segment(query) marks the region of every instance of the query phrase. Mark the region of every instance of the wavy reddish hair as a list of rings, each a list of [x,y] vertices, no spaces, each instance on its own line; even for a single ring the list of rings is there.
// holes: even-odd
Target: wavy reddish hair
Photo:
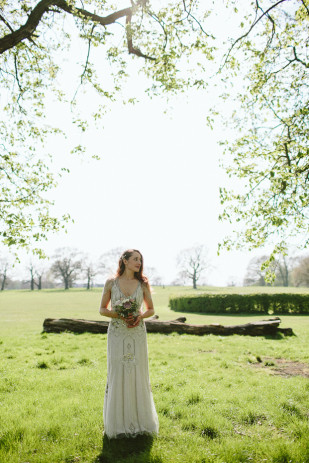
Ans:
[[[141,258],[141,266],[138,272],[134,272],[134,277],[140,281],[142,283],[149,284],[148,278],[144,275],[143,274],[143,257],[140,251],[136,249],[129,249],[125,251],[124,251],[119,259],[118,266],[118,268],[116,272],[116,277],[120,276],[124,273],[125,269],[125,265],[123,261],[123,258],[127,260],[132,256],[134,252],[138,252],[140,254]]]

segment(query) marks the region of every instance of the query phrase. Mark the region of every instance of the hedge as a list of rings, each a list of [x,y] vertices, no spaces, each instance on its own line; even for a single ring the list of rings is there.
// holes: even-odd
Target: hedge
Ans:
[[[272,314],[309,314],[309,294],[292,294],[281,293],[277,294],[206,294],[176,297],[171,297],[169,301],[169,305],[172,310],[180,312],[215,313],[237,313]]]

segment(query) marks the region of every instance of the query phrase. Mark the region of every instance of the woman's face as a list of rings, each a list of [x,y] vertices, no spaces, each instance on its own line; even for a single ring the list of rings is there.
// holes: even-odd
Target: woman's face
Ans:
[[[140,254],[138,252],[134,251],[132,255],[127,259],[125,259],[125,261],[126,267],[134,272],[138,272],[140,269],[142,263],[142,259]]]

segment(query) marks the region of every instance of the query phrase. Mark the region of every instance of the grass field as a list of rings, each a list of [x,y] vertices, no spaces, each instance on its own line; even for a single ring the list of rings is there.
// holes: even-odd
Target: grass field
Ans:
[[[0,463],[71,463],[75,462],[152,463],[168,462],[229,463],[236,462],[309,463],[309,316],[281,316],[281,327],[292,327],[296,336],[290,337],[206,336],[148,334],[150,374],[153,393],[160,423],[160,432],[158,438],[111,441],[102,438],[103,425],[102,412],[106,373],[106,335],[83,334],[79,335],[69,333],[51,334],[42,333],[43,320],[47,317],[100,319],[98,312],[102,289],[74,289],[66,292],[62,290],[26,291],[5,291],[0,294]],[[171,294],[189,294],[192,289],[181,287],[155,287],[153,295],[156,311],[162,321],[185,315],[169,311],[168,300]],[[260,316],[251,316],[187,314],[187,321],[193,323],[209,323],[234,324],[260,319]],[[245,288],[200,288],[209,291],[250,291]],[[271,292],[281,291],[277,288],[267,288]]]

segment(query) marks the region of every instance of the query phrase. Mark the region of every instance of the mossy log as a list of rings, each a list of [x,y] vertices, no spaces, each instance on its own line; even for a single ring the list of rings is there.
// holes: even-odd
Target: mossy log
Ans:
[[[278,317],[273,318],[266,320],[256,321],[240,325],[236,325],[224,326],[218,323],[214,323],[207,325],[200,325],[186,324],[186,317],[180,317],[175,320],[165,321],[159,321],[157,316],[145,320],[147,332],[170,333],[174,332],[198,335],[212,334],[219,335],[230,335],[235,334],[255,336],[274,335],[278,333],[282,333],[287,336],[294,335],[292,328],[278,328],[282,320]],[[64,331],[68,331],[78,333],[88,332],[95,333],[106,333],[109,325],[109,321],[98,321],[79,319],[64,319],[66,318],[54,319],[48,318],[44,320],[43,327],[43,332],[50,332],[59,333]]]

